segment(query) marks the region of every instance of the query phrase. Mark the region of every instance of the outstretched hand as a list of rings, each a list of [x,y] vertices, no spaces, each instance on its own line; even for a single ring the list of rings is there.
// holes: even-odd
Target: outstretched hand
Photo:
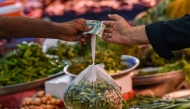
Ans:
[[[86,20],[82,18],[78,18],[80,19],[77,19],[67,22],[61,24],[61,25],[63,29],[63,33],[60,37],[60,39],[67,41],[77,41],[81,44],[82,44],[90,39],[90,35],[86,34],[88,35],[83,35],[83,32],[89,31],[93,28],[92,27],[86,26]]]
[[[110,15],[109,13],[108,17],[113,21],[104,21],[104,23],[106,26],[105,30],[104,31],[103,38],[105,41],[114,43],[119,44],[125,44],[130,41],[130,36],[126,37],[128,35],[127,32],[128,32],[127,29],[131,27],[126,20],[122,17],[116,14]]]

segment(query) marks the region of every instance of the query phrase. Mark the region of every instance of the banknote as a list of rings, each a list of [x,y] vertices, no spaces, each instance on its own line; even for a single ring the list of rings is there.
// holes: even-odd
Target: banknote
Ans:
[[[99,36],[99,37],[103,37],[102,36],[105,26],[103,23],[103,21],[91,20],[87,20],[86,23],[87,26],[92,26],[93,28],[93,29],[87,32],[82,33],[85,34],[95,34]]]
[[[102,38],[103,33],[106,26],[103,24],[102,25],[100,29],[96,34],[97,35]]]

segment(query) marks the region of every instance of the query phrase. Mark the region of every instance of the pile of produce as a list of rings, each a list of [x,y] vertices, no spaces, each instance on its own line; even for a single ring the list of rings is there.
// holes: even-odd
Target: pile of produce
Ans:
[[[190,99],[188,98],[179,98],[179,99],[163,100],[162,99],[154,100],[150,101],[146,103],[141,103],[143,102],[139,103],[136,103],[135,105],[125,108],[122,109],[189,109],[190,107]]]
[[[149,66],[154,67],[162,67],[158,70],[160,71],[149,71],[147,72],[141,71],[135,76],[143,76],[145,75],[156,74],[170,72],[172,71],[183,70],[186,81],[190,82],[190,63],[189,65],[190,61],[190,48],[185,49],[173,52],[175,55],[175,57],[171,60],[169,61],[160,57],[159,56],[154,50],[152,47],[151,47],[148,52],[145,59],[143,61],[145,65],[151,67]]]
[[[27,97],[23,100],[21,104],[20,109],[62,109],[58,106],[60,105],[62,101],[58,99],[57,99],[51,95],[49,94],[45,94],[45,92],[43,91],[38,92],[36,95],[35,95],[31,97]]]
[[[104,63],[105,65],[105,69],[109,74],[113,74],[119,72],[124,69],[128,67],[120,58],[121,58],[121,55],[125,54],[134,56],[140,59],[141,57],[141,51],[139,47],[137,46],[126,45],[124,46],[106,42],[101,39],[98,37],[97,36],[96,53],[96,58],[95,62],[96,64],[100,64]],[[91,47],[91,43],[89,42],[82,46],[78,44],[72,45],[59,41],[57,45],[48,49],[47,54],[56,55],[58,55],[61,59],[62,60],[66,60],[70,61],[69,64],[69,71],[70,73],[78,75],[81,71],[89,65],[92,64]]]
[[[150,95],[143,96],[135,95],[135,97],[131,99],[126,101],[127,100],[123,100],[123,105],[122,109],[190,109],[190,98],[181,98],[165,100],[160,98],[162,97],[152,96],[148,96]]]
[[[63,62],[59,61],[57,56],[46,55],[46,54],[42,52],[42,48],[40,45],[33,43],[29,43],[23,42],[22,44],[18,45],[18,49],[14,51],[9,52],[7,55],[0,59],[0,86],[4,86],[22,83],[31,81],[51,75],[59,72],[62,71],[65,65]]]
[[[190,13],[190,1],[188,0],[161,0],[155,7],[151,8],[146,11],[139,14],[135,19],[135,25],[144,25],[153,23],[157,21],[167,21],[167,20],[179,18],[185,15],[186,14]]]
[[[182,49],[184,50],[173,51],[173,52],[175,56],[172,60],[167,60],[163,58],[160,57],[151,46],[150,47],[147,53],[146,57],[143,61],[146,66],[154,66],[152,67],[160,66],[164,66],[166,64],[171,64],[178,61],[185,60],[188,62],[190,62],[190,48]]]
[[[159,74],[173,71],[182,70],[188,65],[190,65],[186,62],[188,61],[182,60],[181,61],[177,61],[171,64],[166,64],[157,71],[145,71],[147,72],[143,71],[138,71],[140,72],[136,75],[134,76],[141,76],[153,74]],[[186,71],[185,69],[184,71]]]
[[[155,7],[151,8],[144,12],[143,12],[136,16],[135,21],[135,25],[144,25],[153,23],[157,21],[166,21],[170,19],[170,17],[166,12],[166,10],[168,6],[173,0],[161,0]]]
[[[120,96],[120,92],[115,88],[108,83],[107,81],[100,80],[98,81],[92,82],[82,81],[78,83],[71,85],[70,86],[65,94],[64,99],[66,105],[72,109],[120,109],[122,103],[121,102],[122,97]]]
[[[122,109],[135,109],[137,108],[133,108],[139,105],[146,104],[152,101],[160,99],[160,97],[148,95],[143,96],[139,95],[135,95],[135,97],[131,99],[127,100],[123,100],[122,102],[123,106],[122,104]],[[140,107],[139,109],[141,109]]]

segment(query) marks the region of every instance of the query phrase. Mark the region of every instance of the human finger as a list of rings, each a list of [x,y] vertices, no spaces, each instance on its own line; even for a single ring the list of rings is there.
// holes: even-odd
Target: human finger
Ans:
[[[108,17],[112,20],[116,21],[122,18],[120,17],[122,16],[120,16],[116,14],[115,14],[111,15],[113,14],[108,14]]]
[[[78,34],[76,34],[75,41],[79,41],[83,36],[83,32],[78,32]]]
[[[79,38],[80,43],[84,43],[90,40],[91,39],[91,35],[90,34],[87,34],[83,35],[83,36],[80,40]]]
[[[113,32],[113,28],[106,27],[104,30],[104,32],[110,33]]]
[[[78,43],[81,45],[83,45],[83,41],[82,43],[79,39]]]
[[[102,39],[108,42],[111,42],[112,40],[112,38],[107,37],[103,35]]]
[[[87,38],[81,38],[80,40],[82,43],[86,42]]]
[[[102,23],[109,27],[110,25],[112,27],[114,25],[115,21],[105,21]]]
[[[107,37],[107,35],[106,37],[103,33],[102,39],[106,41]]]
[[[83,34],[82,36],[85,38],[90,39],[91,38],[91,34]]]
[[[74,26],[77,30],[82,31],[84,32],[89,31],[92,29],[92,26],[86,26],[86,20],[84,18],[80,18],[75,20],[74,20],[76,24]]]
[[[109,38],[113,37],[112,36],[112,33],[103,33],[103,35]]]

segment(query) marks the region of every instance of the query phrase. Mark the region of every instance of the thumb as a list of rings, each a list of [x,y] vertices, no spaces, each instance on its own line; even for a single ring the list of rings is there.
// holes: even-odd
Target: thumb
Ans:
[[[86,32],[91,30],[93,27],[91,26],[86,26],[82,31]]]
[[[90,26],[86,26],[85,24],[83,25],[79,25],[74,27],[80,31],[85,32],[89,31],[94,27]]]
[[[110,15],[112,14],[108,14],[108,17],[112,20],[116,21],[120,19],[122,17],[116,14]]]

